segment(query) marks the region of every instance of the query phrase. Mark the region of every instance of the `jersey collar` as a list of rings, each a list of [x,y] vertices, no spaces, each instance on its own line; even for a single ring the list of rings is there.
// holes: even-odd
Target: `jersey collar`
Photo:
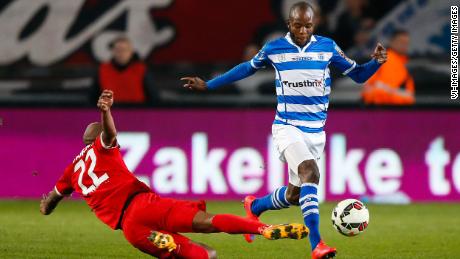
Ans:
[[[290,38],[290,33],[288,32],[285,37],[285,38],[288,42],[289,43],[297,48],[299,52],[305,52],[305,51],[311,43],[317,41],[314,35],[312,35],[310,41],[302,48],[301,48],[296,44],[293,42],[291,36]]]

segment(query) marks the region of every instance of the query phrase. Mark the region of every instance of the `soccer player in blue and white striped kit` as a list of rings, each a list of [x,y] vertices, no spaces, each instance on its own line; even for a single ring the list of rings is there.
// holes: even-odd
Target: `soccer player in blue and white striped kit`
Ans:
[[[386,61],[386,49],[379,43],[372,55],[372,60],[367,63],[360,65],[348,58],[334,41],[329,38],[313,35],[314,23],[314,11],[312,6],[305,2],[298,2],[291,7],[287,24],[289,31],[286,36],[267,43],[252,60],[240,64],[222,75],[206,82],[198,77],[185,77],[180,80],[186,80],[185,88],[201,91],[214,89],[250,76],[260,69],[270,65],[274,67],[276,74],[275,82],[278,103],[275,119],[272,126],[272,131],[274,142],[280,154],[280,159],[288,163],[289,173],[289,185],[280,187],[270,194],[261,198],[250,196],[245,197],[244,205],[248,217],[256,219],[266,210],[275,210],[287,208],[291,205],[300,206],[305,224],[310,230],[309,236],[312,252],[312,258],[331,258],[335,256],[336,249],[328,246],[321,240],[319,229],[319,214],[317,190],[320,176],[316,161],[323,152],[326,138],[324,130],[331,88],[331,80],[328,65],[332,65],[358,83],[363,83],[377,71],[381,64]],[[245,236],[248,242],[252,241],[251,237]]]

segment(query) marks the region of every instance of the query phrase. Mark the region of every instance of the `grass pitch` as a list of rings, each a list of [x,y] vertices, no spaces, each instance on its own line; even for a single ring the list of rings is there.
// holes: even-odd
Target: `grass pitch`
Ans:
[[[41,216],[38,210],[39,201],[29,201],[5,200],[0,202],[0,258],[150,258],[131,246],[120,231],[113,231],[98,220],[90,211],[84,202],[64,200],[51,216]],[[323,239],[338,249],[338,258],[460,258],[460,204],[419,204],[404,206],[378,205],[369,205],[370,215],[370,223],[368,229],[362,235],[350,238],[341,235],[333,229],[330,220],[330,213],[334,204],[328,203],[320,205],[321,217],[321,230]],[[258,237],[254,243],[248,245],[241,235],[215,234],[186,234],[194,240],[205,243],[216,249],[220,258],[310,258],[310,250],[307,239],[301,240],[279,240],[271,241]],[[303,222],[299,208],[294,207],[280,211],[272,211],[263,215],[261,219],[268,223]],[[212,213],[231,213],[243,216],[242,204],[238,202],[208,202],[208,211]]]

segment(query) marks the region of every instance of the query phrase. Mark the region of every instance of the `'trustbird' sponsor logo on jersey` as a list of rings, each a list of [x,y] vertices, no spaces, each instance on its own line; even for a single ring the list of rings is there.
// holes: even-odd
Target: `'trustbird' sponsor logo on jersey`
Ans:
[[[314,81],[308,80],[303,80],[305,81],[292,82],[286,81],[282,81],[283,85],[287,87],[321,87],[323,86],[323,82],[320,80],[312,80]]]

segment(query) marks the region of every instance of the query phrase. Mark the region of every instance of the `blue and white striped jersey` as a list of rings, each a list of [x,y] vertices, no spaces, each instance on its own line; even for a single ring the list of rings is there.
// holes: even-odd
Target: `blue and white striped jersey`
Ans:
[[[331,80],[328,66],[330,64],[339,69],[345,76],[357,66],[356,62],[346,57],[343,52],[332,39],[326,37],[316,36],[312,36],[310,41],[305,47],[301,48],[294,43],[288,33],[285,37],[267,43],[250,62],[251,66],[256,69],[272,65],[276,72],[276,89],[278,104],[274,124],[280,124],[293,125],[305,132],[322,132],[325,124],[329,102],[329,95],[331,91]]]

